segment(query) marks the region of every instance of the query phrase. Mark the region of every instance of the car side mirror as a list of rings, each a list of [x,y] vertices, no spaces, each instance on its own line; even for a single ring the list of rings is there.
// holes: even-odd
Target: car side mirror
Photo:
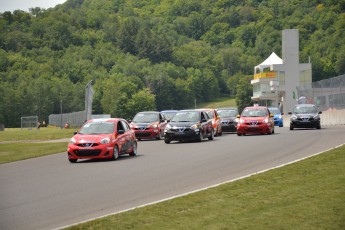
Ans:
[[[319,114],[322,114],[322,111],[319,111]]]
[[[78,131],[74,131],[74,135],[78,134]]]
[[[118,130],[117,133],[120,134],[124,134],[125,132],[125,130]]]

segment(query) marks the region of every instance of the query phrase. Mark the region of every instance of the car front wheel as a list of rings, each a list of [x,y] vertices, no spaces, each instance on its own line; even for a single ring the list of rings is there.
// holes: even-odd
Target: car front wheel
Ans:
[[[77,161],[77,159],[68,159],[70,163],[76,163]]]
[[[198,142],[202,142],[203,137],[202,130],[200,130],[199,133],[199,135],[197,139]]]
[[[115,144],[113,152],[112,160],[117,160],[119,157],[119,151],[117,146]]]
[[[164,141],[166,144],[170,144],[170,140],[166,139],[164,139]]]
[[[214,132],[212,128],[210,136],[208,138],[209,140],[213,140],[214,138]]]

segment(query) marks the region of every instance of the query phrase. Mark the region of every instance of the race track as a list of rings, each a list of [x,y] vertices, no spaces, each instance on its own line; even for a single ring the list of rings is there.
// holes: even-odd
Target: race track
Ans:
[[[182,143],[174,142],[167,144],[162,141],[139,141],[138,146],[139,155],[135,157],[123,156],[117,161],[85,161],[74,164],[69,163],[65,153],[0,165],[0,229],[52,229],[76,223],[90,219],[192,191],[241,177],[306,157],[335,147],[345,143],[345,126],[331,126],[316,130],[303,129],[291,131],[286,128],[275,127],[275,135],[238,136],[234,134],[224,134],[210,142],[206,139],[200,143]]]

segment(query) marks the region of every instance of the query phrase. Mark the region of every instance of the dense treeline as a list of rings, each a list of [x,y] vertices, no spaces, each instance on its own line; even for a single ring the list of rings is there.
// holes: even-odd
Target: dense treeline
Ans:
[[[49,9],[33,8],[29,12],[19,11],[0,13],[0,122],[9,127],[20,126],[20,116],[37,115],[45,121],[50,113],[60,113],[62,104],[63,113],[84,110],[84,95],[85,85],[92,79],[95,92],[93,110],[95,114],[108,113],[118,117],[131,118],[137,111],[146,110],[179,109],[193,107],[195,102],[204,102],[223,95],[235,96],[240,107],[250,103],[251,89],[250,81],[254,67],[274,52],[281,56],[281,35],[283,29],[299,29],[300,41],[300,62],[308,62],[310,57],[313,67],[313,81],[329,78],[345,73],[345,0],[334,1],[330,0],[169,0],[67,0],[65,3]]]

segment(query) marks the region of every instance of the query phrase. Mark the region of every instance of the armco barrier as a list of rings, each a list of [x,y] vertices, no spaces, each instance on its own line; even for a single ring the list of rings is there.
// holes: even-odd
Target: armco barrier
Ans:
[[[322,111],[322,114],[320,114],[321,122],[321,126],[338,125],[345,125],[345,109],[341,109],[343,110]],[[286,114],[288,115],[283,115],[283,119],[284,127],[289,127],[290,125],[290,116],[292,115]]]

